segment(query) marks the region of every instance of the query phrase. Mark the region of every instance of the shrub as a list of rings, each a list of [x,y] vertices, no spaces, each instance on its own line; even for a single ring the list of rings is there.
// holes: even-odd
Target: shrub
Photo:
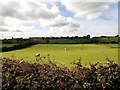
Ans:
[[[120,90],[120,67],[115,63],[109,60],[104,64],[103,65],[99,63],[94,64],[90,64],[90,67],[83,67],[80,62],[81,61],[75,62],[74,63],[75,67],[71,69],[69,69],[65,67],[59,67],[53,62],[49,60],[45,63],[41,61],[39,63],[35,62],[36,63],[31,63],[23,62],[26,63],[31,69],[31,71],[26,70],[25,68],[21,67],[19,61],[12,60],[8,58],[3,58],[2,61],[3,61],[3,65],[2,70],[3,68],[2,75],[2,90]]]

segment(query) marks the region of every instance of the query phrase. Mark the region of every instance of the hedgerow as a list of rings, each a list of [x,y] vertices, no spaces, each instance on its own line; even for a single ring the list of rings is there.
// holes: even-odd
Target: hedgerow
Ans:
[[[23,61],[24,65],[28,65],[26,67],[21,65],[20,61],[12,60],[8,58],[2,58],[2,65],[3,63],[2,72],[2,90],[120,90],[120,66],[114,62],[109,60],[107,60],[107,63],[101,64],[99,62],[94,64],[90,64],[90,66],[89,67],[85,67],[79,62],[81,61],[75,62],[74,61],[74,65],[75,67],[70,69],[66,67],[60,67],[56,65],[57,64],[53,62],[49,60],[48,59],[47,63],[42,62],[42,61],[38,63],[37,62],[33,63],[30,63]]]

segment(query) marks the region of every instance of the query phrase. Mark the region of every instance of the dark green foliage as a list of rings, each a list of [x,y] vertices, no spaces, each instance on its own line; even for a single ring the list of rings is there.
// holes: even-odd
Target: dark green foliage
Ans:
[[[79,36],[69,37],[70,36],[66,37],[34,37],[26,39],[20,38],[4,39],[2,41],[3,47],[0,47],[0,51],[2,49],[3,52],[14,50],[19,49],[25,48],[35,44],[119,44],[119,38],[118,36],[116,37],[117,36],[113,37],[108,37],[104,36],[98,37],[94,37],[90,38],[90,35],[86,35],[88,36],[78,37]],[[6,44],[17,44],[15,45],[14,45],[10,47],[7,47],[3,45]]]
[[[92,43],[96,43],[94,44],[100,43],[98,44],[104,43],[102,44],[107,44],[111,43],[112,44],[117,44],[120,42],[118,41],[119,37],[117,36],[106,37],[108,36],[94,37],[90,38],[90,35],[86,35],[88,36],[79,37],[77,36],[71,37],[67,36],[69,37],[34,37],[26,39],[20,38],[5,39],[2,40],[2,43],[5,44],[21,44],[32,43],[47,44],[73,44],[71,43],[76,44],[85,44],[88,43],[86,44]]]
[[[32,72],[28,72],[28,71],[22,69],[19,64],[19,61],[9,60],[11,59],[5,58],[1,60],[3,61],[3,66],[2,79],[3,77],[2,86],[2,90],[120,90],[120,67],[115,63],[109,60],[103,65],[99,63],[94,64],[90,64],[90,67],[83,67],[81,64],[80,59],[78,62],[74,62],[75,68],[69,69],[65,67],[59,67],[53,62],[49,60],[48,59],[48,63],[37,63],[37,62],[33,64],[29,63],[26,62],[32,70]]]
[[[6,47],[2,47],[2,52],[10,51],[20,49],[26,48],[32,46],[30,45],[34,45],[38,43],[21,43],[23,44],[13,45],[9,47],[5,46]]]

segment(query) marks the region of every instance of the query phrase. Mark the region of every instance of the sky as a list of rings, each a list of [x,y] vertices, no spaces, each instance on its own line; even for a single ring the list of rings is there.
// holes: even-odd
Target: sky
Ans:
[[[0,39],[7,38],[12,38],[12,37],[16,38],[41,37],[51,37],[56,36],[54,37],[65,36],[84,36],[89,34],[92,36],[104,36],[102,35],[108,36],[117,35],[118,33],[118,1],[120,0],[105,0],[101,2],[101,0],[73,0],[46,0],[0,0],[0,8],[1,6],[0,15]]]

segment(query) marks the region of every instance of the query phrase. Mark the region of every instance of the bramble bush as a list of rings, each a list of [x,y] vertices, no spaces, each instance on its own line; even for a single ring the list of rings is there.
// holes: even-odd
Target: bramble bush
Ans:
[[[48,59],[48,61],[44,62],[41,59],[37,61],[34,63],[29,63],[24,61],[25,65],[29,65],[27,67],[31,69],[27,69],[21,65],[20,66],[20,61],[12,60],[8,58],[2,58],[2,65],[3,63],[2,72],[2,90],[120,90],[120,66],[112,61],[108,60],[107,59],[107,63],[103,64],[98,63],[100,62],[94,64],[90,64],[90,66],[89,67],[85,67],[81,64],[80,60],[77,62],[73,62],[73,63],[75,67],[70,69],[66,67],[60,67],[56,65],[57,64],[53,62]]]

